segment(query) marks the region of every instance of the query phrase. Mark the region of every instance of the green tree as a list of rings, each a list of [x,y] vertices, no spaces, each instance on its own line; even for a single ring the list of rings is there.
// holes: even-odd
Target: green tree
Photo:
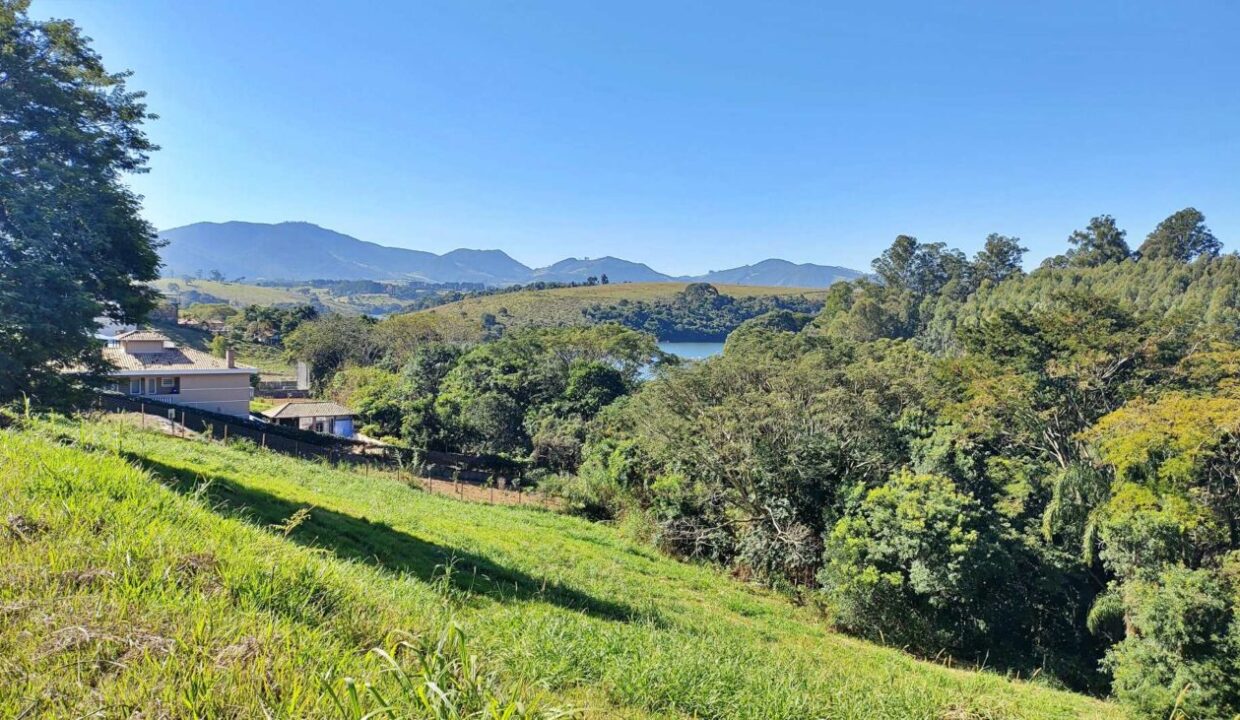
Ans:
[[[1171,567],[1153,581],[1132,582],[1120,596],[1130,633],[1107,654],[1105,665],[1113,673],[1115,695],[1147,718],[1201,718],[1205,720],[1231,720],[1240,714],[1240,622],[1236,609],[1240,596],[1240,556],[1233,556],[1220,570]]]
[[[1240,550],[1240,399],[1226,396],[1208,396],[1171,392],[1154,401],[1138,398],[1102,418],[1083,435],[1120,481],[1136,483],[1167,496],[1180,495],[1195,517],[1182,523],[1191,526],[1198,541],[1188,556],[1195,557],[1212,550]],[[1203,513],[1209,517],[1204,520],[1195,516]]]
[[[1020,246],[1020,239],[996,234],[992,234],[987,237],[983,248],[975,254],[973,261],[973,272],[977,282],[988,280],[995,283],[1023,274],[1021,263],[1023,255],[1027,248]]]
[[[314,384],[320,387],[336,372],[351,363],[366,364],[373,362],[380,354],[375,342],[375,321],[365,317],[349,317],[341,315],[328,315],[316,320],[302,323],[285,338],[285,354],[290,361],[306,361],[311,364]]]
[[[885,484],[868,492],[855,510],[838,522],[828,536],[826,559],[820,578],[840,624],[862,634],[930,651],[975,647],[987,630],[988,614],[983,605],[988,596],[999,599],[1001,578],[1010,573],[1009,561],[979,501],[957,489],[949,478],[933,475],[916,475],[906,470],[896,474]]]
[[[620,371],[608,364],[596,361],[576,361],[570,366],[564,399],[574,411],[587,416],[592,415],[627,392],[628,388],[624,377]]]
[[[221,358],[225,357],[227,352],[233,345],[229,338],[223,335],[215,335],[212,339],[209,345],[210,352],[213,356]]]
[[[1194,208],[1188,207],[1175,213],[1162,221],[1139,248],[1138,255],[1143,259],[1169,259],[1188,263],[1199,256],[1217,257],[1221,249],[1221,244],[1215,237],[1205,224],[1204,214]]]
[[[1131,255],[1131,251],[1125,239],[1126,232],[1118,228],[1114,218],[1109,215],[1101,215],[1091,219],[1086,229],[1074,231],[1068,241],[1074,247],[1066,253],[1067,265],[1078,267],[1093,267],[1128,259]]]
[[[475,347],[454,359],[438,381],[433,406],[444,430],[445,445],[462,451],[502,454],[512,457],[527,457],[531,450],[531,438],[539,434],[549,445],[569,436],[581,435],[577,424],[635,386],[639,371],[659,355],[652,337],[615,325],[519,331]],[[441,359],[428,356],[429,364],[417,373],[444,371]],[[558,451],[551,454],[562,459],[566,455]]]
[[[49,398],[61,386],[59,370],[73,364],[100,371],[104,364],[92,337],[97,316],[129,324],[138,321],[155,306],[159,293],[144,283],[156,279],[159,260],[154,230],[140,215],[140,200],[121,181],[123,174],[145,172],[149,153],[156,149],[142,130],[143,121],[155,117],[147,112],[142,93],[127,88],[128,73],[110,73],[72,21],[33,21],[27,16],[28,0],[0,0],[0,402],[26,391]]]
[[[885,285],[894,288],[907,288],[915,284],[917,257],[920,245],[916,238],[908,235],[899,235],[887,249],[876,259],[872,263],[872,268]]]

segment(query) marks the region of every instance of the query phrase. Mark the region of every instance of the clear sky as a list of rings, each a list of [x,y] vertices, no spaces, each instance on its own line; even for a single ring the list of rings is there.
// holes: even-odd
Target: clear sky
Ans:
[[[87,30],[110,68],[129,68],[160,118],[148,130],[161,146],[149,175],[134,180],[150,219],[161,229],[203,220],[310,221],[366,240],[441,252],[458,247],[499,248],[534,266],[566,257],[617,255],[672,273],[701,272],[774,257],[862,268],[900,232],[974,251],[990,231],[1020,236],[1030,248],[1029,264],[1065,248],[1067,235],[1097,213],[1114,214],[1135,247],[1159,219],[1190,204],[1202,210],[1215,233],[1233,250],[1240,234],[1240,2],[1147,1],[778,3],[774,2],[372,2],[100,0],[35,0],[31,15],[74,18]]]

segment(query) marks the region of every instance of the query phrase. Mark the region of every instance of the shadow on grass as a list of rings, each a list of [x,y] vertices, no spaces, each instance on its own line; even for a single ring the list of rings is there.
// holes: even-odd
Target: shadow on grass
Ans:
[[[205,498],[216,511],[227,516],[247,519],[268,526],[284,526],[298,511],[309,509],[309,514],[286,534],[288,539],[306,546],[330,551],[338,557],[367,563],[389,571],[409,574],[427,582],[445,582],[469,596],[481,596],[496,600],[531,600],[547,602],[609,620],[630,621],[643,616],[625,604],[599,599],[575,589],[532,577],[514,569],[504,567],[476,554],[427,542],[382,523],[302,503],[295,503],[259,490],[243,486],[224,476],[203,474],[166,464],[132,452],[123,452],[125,458],[139,464],[165,480],[168,487],[183,494],[194,494],[206,483]]]

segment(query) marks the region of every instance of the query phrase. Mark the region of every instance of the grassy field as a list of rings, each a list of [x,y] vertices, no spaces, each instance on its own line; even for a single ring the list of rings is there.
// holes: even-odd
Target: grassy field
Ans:
[[[497,718],[518,699],[541,706],[510,717],[550,717],[552,708],[575,708],[582,718],[726,718],[802,720],[808,718],[1121,718],[1113,705],[992,674],[949,669],[831,633],[813,611],[707,568],[673,562],[616,529],[540,510],[472,504],[418,491],[388,476],[350,472],[241,446],[185,440],[108,423],[60,420],[0,431],[0,717],[194,717],[359,718],[386,703],[394,712],[374,717]],[[462,712],[445,712],[432,683]],[[419,690],[441,707],[429,709]],[[370,648],[390,649],[390,661]]]
[[[194,279],[190,285],[183,279],[159,279],[152,284],[168,297],[174,299],[190,291],[195,291],[213,296],[234,306],[257,305],[302,305],[317,302],[334,312],[349,315],[371,314],[375,306],[385,306],[410,302],[386,295],[372,294],[362,294],[346,297],[336,297],[328,289],[305,286],[270,287],[231,282],[217,282],[208,280]]]
[[[479,330],[484,313],[493,315],[499,324],[512,329],[531,326],[566,326],[587,324],[582,310],[593,305],[611,305],[623,300],[635,301],[642,300],[649,301],[670,299],[685,288],[688,283],[629,283],[543,290],[531,290],[470,298],[414,313],[436,318],[444,327]],[[764,296],[804,296],[812,298],[825,297],[826,290],[777,287],[733,285],[715,285],[721,294],[739,297]]]
[[[251,305],[307,304],[314,296],[287,288],[277,288],[230,282],[218,282],[200,279],[196,279],[188,283],[183,279],[159,279],[152,284],[166,295],[173,297],[178,292],[196,291],[220,298],[226,302],[239,305]],[[173,291],[172,286],[179,287],[178,291]]]

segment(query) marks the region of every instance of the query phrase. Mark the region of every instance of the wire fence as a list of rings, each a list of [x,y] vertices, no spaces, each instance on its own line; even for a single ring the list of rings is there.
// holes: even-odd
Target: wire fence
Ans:
[[[235,418],[168,403],[113,393],[99,393],[93,409],[108,413],[137,413],[139,427],[155,427],[166,419],[165,430],[171,433],[205,435],[220,443],[244,439],[264,449],[299,458],[351,465],[364,474],[387,474],[430,492],[454,496],[460,499],[500,505],[521,505],[530,504],[546,507],[559,506],[556,500],[526,487],[518,466],[511,463],[497,467],[493,458],[435,451],[422,452],[420,461],[415,464],[409,456],[390,446],[374,445],[325,435],[313,442],[290,436],[290,432],[304,433],[241,418]]]

